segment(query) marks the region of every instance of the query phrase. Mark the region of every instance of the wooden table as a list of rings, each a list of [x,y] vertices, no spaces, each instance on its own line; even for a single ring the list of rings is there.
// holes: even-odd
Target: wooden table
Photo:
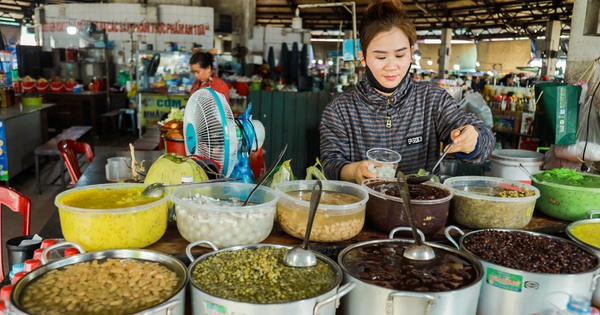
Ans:
[[[157,242],[147,247],[147,249],[154,250],[174,256],[186,263],[189,261],[185,258],[185,248],[190,243],[181,237],[175,224],[170,223],[164,236]],[[366,225],[360,234],[349,240],[335,243],[311,243],[311,248],[337,260],[337,254],[344,248],[354,243],[372,240],[384,239],[388,237],[387,233],[380,232]],[[97,184],[107,183],[104,166],[107,158],[115,156],[129,156],[129,152],[119,152],[118,154],[112,153],[105,153],[97,155],[94,160],[87,168],[75,187]],[[564,231],[568,222],[556,220],[536,213],[525,229],[555,235],[565,235]],[[302,241],[286,234],[276,223],[272,232],[262,243],[289,245],[300,245]],[[43,238],[62,238],[62,233],[57,209],[39,233]],[[136,156],[137,161],[146,160],[147,167],[161,155],[162,151],[137,151]],[[441,232],[428,239],[428,241],[439,242],[445,245],[451,244]],[[197,247],[193,250],[194,254],[206,253],[211,250]],[[405,237],[410,237],[409,233],[399,235]]]

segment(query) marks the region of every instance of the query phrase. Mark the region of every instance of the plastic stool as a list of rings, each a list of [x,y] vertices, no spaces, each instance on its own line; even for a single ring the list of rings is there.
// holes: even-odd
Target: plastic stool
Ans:
[[[136,133],[136,120],[135,109],[125,108],[123,108],[119,110],[120,114],[118,120],[118,126],[119,130],[122,130],[123,123],[122,125],[124,115],[128,115],[130,120],[130,125],[126,130],[127,132],[131,131],[130,132],[135,135]]]

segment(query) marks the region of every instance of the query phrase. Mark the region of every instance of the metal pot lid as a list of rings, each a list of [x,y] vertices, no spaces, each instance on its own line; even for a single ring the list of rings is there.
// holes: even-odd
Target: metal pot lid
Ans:
[[[569,224],[566,229],[566,233],[570,238],[579,243],[589,247],[596,252],[600,254],[600,218],[596,218],[594,219],[590,219],[575,221]],[[574,234],[574,227],[576,230]]]
[[[433,261],[417,261],[404,258],[403,254],[405,247],[412,243],[412,240],[390,239],[370,241],[354,244],[342,250],[338,257],[338,262],[344,272],[364,282],[377,286],[394,290],[414,292],[441,292],[458,290],[473,286],[483,278],[483,268],[479,260],[470,254],[456,250],[452,248],[429,242],[424,243],[433,248],[436,256]]]
[[[485,262],[524,272],[539,274],[567,275],[592,272],[600,268],[600,260],[591,250],[572,241],[559,237],[531,231],[508,229],[483,229],[467,233],[460,238],[460,248]],[[579,268],[584,270],[575,271]]]
[[[237,251],[247,249],[251,250],[266,247],[270,247],[280,249],[290,249],[291,246],[280,245],[276,244],[253,244],[249,245],[244,245],[232,247],[214,251],[203,255],[197,258],[188,268],[188,273],[190,281],[194,288],[203,292],[216,298],[228,300],[240,303],[246,303],[254,305],[259,304],[263,305],[266,304],[271,304],[275,305],[280,304],[290,303],[312,298],[330,291],[334,289],[340,285],[343,278],[342,270],[333,260],[318,252],[314,252],[318,260],[325,263],[333,273],[334,279],[329,286],[320,293],[314,296],[309,296],[303,299],[287,302],[265,303],[261,303],[241,301],[226,298],[209,293],[195,281],[194,273],[197,266],[208,259],[222,253]],[[285,266],[282,261],[281,264],[284,268],[299,269],[307,270],[307,268],[297,268]],[[188,244],[188,249],[191,246],[201,242]]]
[[[525,162],[543,162],[544,154],[537,152],[528,150],[510,149],[498,149],[493,151],[491,156],[493,160],[498,160],[516,162],[514,161]]]

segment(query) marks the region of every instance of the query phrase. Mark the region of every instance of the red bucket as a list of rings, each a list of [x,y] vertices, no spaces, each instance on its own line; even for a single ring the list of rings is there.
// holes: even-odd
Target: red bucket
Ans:
[[[35,83],[38,92],[43,93],[48,92],[49,88],[49,82],[45,81],[46,82],[42,81],[42,82],[39,81]]]
[[[244,96],[247,96],[249,93],[249,87],[247,82],[235,82],[235,87],[237,94]]]
[[[174,139],[166,137],[164,137],[165,141],[166,152],[169,153],[175,153],[181,155],[186,156],[184,140],[182,139]]]
[[[35,85],[35,81],[24,81],[23,80],[22,85],[23,92],[35,92],[36,87]]]
[[[64,83],[62,82],[51,82],[50,85],[50,91],[54,93],[58,93],[63,92],[64,88]]]

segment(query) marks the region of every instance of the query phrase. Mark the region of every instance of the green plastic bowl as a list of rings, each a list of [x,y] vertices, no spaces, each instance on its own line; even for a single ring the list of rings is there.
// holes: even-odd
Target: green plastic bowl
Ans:
[[[22,98],[22,105],[27,106],[38,106],[42,105],[43,101],[43,97],[35,97],[27,96]]]
[[[542,172],[531,176],[532,185],[539,189],[541,195],[536,204],[536,209],[549,216],[559,219],[569,221],[582,220],[587,218],[588,211],[600,209],[600,188],[573,186],[542,181],[535,177],[538,174],[542,174]],[[585,177],[589,177],[600,183],[600,176],[591,174],[581,174]]]

